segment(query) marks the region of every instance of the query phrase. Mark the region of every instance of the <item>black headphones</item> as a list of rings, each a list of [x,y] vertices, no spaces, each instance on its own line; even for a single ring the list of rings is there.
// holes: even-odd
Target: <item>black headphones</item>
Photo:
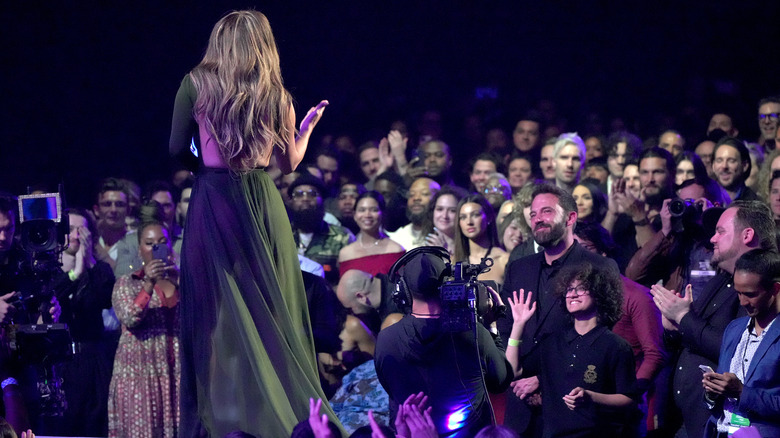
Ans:
[[[437,246],[422,246],[414,249],[407,252],[392,265],[388,275],[391,282],[395,284],[395,288],[393,292],[392,297],[397,306],[407,313],[411,312],[411,308],[413,299],[411,292],[403,276],[403,269],[410,261],[419,255],[427,253],[435,255],[443,259],[446,265],[446,267],[441,277],[448,277],[452,275],[451,268],[450,254],[445,248]]]

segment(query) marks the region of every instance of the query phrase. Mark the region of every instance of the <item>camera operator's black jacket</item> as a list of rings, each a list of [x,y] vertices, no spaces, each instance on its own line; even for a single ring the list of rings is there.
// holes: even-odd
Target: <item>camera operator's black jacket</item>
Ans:
[[[513,376],[510,365],[484,325],[477,324],[476,340],[474,331],[451,333],[443,331],[441,319],[435,318],[424,319],[406,315],[402,320],[379,333],[375,353],[375,364],[379,381],[387,391],[392,401],[391,406],[402,404],[409,395],[423,391],[429,398],[429,405],[433,407],[432,416],[440,437],[473,437],[482,427],[492,424],[492,414],[484,388],[491,392],[501,392],[507,389]]]

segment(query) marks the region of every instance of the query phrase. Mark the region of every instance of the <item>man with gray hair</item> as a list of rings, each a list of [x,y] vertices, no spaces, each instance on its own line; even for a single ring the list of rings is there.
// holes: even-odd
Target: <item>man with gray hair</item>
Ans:
[[[571,193],[579,181],[585,163],[586,149],[584,142],[576,133],[564,133],[559,136],[555,144],[553,153],[555,165],[555,184],[569,193]]]

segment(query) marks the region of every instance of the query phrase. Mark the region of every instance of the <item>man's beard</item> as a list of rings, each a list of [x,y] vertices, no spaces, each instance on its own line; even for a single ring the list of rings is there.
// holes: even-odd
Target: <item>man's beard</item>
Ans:
[[[422,225],[426,215],[426,211],[424,209],[423,211],[419,213],[415,213],[411,211],[411,210],[407,208],[406,214],[407,218],[413,225],[418,226]]]
[[[320,205],[300,210],[291,209],[293,223],[295,227],[304,232],[315,232],[320,226],[324,217],[324,205]]]
[[[541,247],[547,248],[555,245],[564,237],[566,230],[565,223],[561,222],[557,223],[553,223],[550,228],[534,229],[533,234],[534,239]],[[537,227],[542,224],[541,222]]]
[[[720,251],[716,254],[714,253],[710,263],[713,267],[720,268],[721,262],[728,260],[737,258],[738,249],[733,245],[725,251]]]
[[[665,199],[668,199],[672,197],[671,191],[666,188],[661,187],[656,194],[646,194],[645,203],[651,206],[657,207],[658,206],[662,206]]]

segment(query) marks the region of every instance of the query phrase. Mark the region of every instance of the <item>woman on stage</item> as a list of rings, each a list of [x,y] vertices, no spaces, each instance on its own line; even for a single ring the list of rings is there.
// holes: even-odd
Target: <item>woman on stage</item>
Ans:
[[[183,80],[175,100],[170,147],[171,155],[186,156],[192,140],[195,145],[200,167],[192,190],[182,250],[181,313],[181,412],[180,437],[221,436],[237,429],[258,436],[289,436],[295,424],[309,417],[308,398],[323,398],[318,378],[305,293],[289,220],[277,188],[264,170],[273,157],[284,174],[293,171],[304,157],[310,135],[328,102],[323,101],[307,113],[296,136],[295,115],[290,94],[283,86],[275,41],[267,17],[256,11],[231,11],[214,26],[203,60]],[[328,406],[326,413],[337,421]]]

